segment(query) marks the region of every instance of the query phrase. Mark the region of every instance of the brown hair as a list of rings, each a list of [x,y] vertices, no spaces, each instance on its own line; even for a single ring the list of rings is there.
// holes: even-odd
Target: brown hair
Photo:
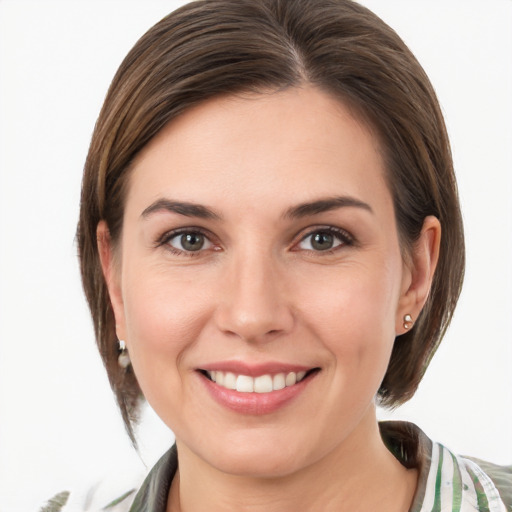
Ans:
[[[130,437],[134,440],[132,428],[141,392],[131,366],[126,370],[119,368],[114,316],[100,264],[96,236],[98,222],[105,219],[114,245],[120,238],[130,164],[141,149],[170,121],[194,105],[219,95],[282,89],[309,83],[338,98],[364,118],[378,135],[386,164],[388,182],[393,197],[398,229],[404,250],[409,249],[419,235],[426,216],[433,215],[440,220],[443,230],[439,261],[429,298],[413,329],[396,339],[389,366],[379,391],[380,401],[387,406],[397,406],[413,395],[451,319],[461,288],[464,269],[464,245],[462,224],[448,138],[439,105],[432,87],[421,66],[396,33],[369,10],[349,0],[199,0],[176,10],[154,26],[139,40],[123,61],[111,85],[95,127],[84,171],[78,238],[83,284],[93,318],[97,342]]]

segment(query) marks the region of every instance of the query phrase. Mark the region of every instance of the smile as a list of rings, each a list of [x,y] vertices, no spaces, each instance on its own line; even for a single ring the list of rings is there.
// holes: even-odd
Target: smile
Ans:
[[[229,390],[235,390],[242,393],[268,393],[284,389],[284,388],[293,386],[303,380],[309,372],[304,371],[272,374],[266,374],[254,377],[246,375],[229,372],[219,371],[205,371],[206,376],[219,386]]]
[[[241,414],[256,415],[270,414],[279,410],[302,395],[322,369],[318,367],[310,368],[279,363],[267,363],[259,365],[249,365],[238,362],[223,362],[219,364],[212,364],[197,370],[203,384],[211,397],[220,405]]]

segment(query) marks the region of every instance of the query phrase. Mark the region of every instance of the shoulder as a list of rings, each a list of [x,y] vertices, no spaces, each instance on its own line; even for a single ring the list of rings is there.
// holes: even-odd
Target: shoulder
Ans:
[[[169,451],[163,455],[147,476],[134,499],[129,512],[165,512],[166,508],[168,495],[171,484],[177,469],[177,452],[176,445],[173,445]]]
[[[423,485],[425,489],[424,502],[420,512],[428,510],[453,510],[487,512],[503,512],[512,511],[512,505],[510,501],[510,493],[512,486],[510,475],[506,478],[504,471],[497,471],[498,465],[488,465],[494,467],[493,476],[499,473],[504,477],[503,484],[498,488],[494,479],[481,465],[468,458],[457,455],[441,444],[433,442],[429,470]]]
[[[411,512],[451,511],[472,512],[512,512],[512,466],[500,466],[483,461],[457,455],[441,444],[432,441],[414,424],[403,422],[385,422],[380,424],[383,439],[390,450],[406,467],[416,467],[419,473],[418,484]]]
[[[460,457],[468,464],[473,464],[480,468],[480,471],[484,472],[494,485],[498,491],[505,506],[507,511],[512,511],[512,465],[502,466],[476,458],[470,457]]]

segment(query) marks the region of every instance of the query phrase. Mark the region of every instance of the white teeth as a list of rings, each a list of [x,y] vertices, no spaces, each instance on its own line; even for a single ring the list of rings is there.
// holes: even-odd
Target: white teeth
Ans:
[[[239,375],[237,378],[236,383],[236,390],[240,392],[253,392],[254,390],[254,380],[252,377],[243,375]]]
[[[228,389],[232,389],[232,390],[236,389],[237,385],[237,379],[236,375],[230,372],[227,372],[224,377],[224,386]]]
[[[254,391],[257,393],[267,393],[273,391],[273,383],[271,375],[264,375],[254,378]]]
[[[278,374],[274,375],[273,380],[273,390],[278,390],[282,389],[286,387],[285,376],[283,373]]]
[[[236,375],[232,372],[214,371],[207,371],[208,375],[212,381],[222,387],[240,392],[249,393],[253,392],[260,393],[267,393],[280,390],[294,385],[304,379],[306,372],[304,371],[284,373],[280,373],[273,375],[267,374],[256,377],[241,375]]]

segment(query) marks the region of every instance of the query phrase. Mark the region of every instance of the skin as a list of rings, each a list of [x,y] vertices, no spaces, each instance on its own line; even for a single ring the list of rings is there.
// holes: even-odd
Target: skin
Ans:
[[[267,94],[216,98],[196,107],[165,127],[137,157],[131,174],[120,245],[113,248],[104,222],[98,225],[99,250],[114,309],[118,336],[126,341],[134,369],[146,399],[176,435],[180,471],[171,488],[168,511],[310,511],[408,511],[417,482],[416,470],[406,470],[386,449],[379,434],[375,412],[375,396],[388,364],[395,337],[405,332],[403,317],[407,313],[416,319],[427,297],[439,250],[440,228],[437,218],[427,217],[419,240],[404,262],[377,138],[338,101],[311,86]],[[210,363],[229,360],[257,363],[276,361],[320,369],[293,400],[270,414],[242,414],[218,404],[207,391],[198,369]],[[215,219],[157,209],[147,214],[147,208],[162,199],[199,204],[215,212]],[[346,196],[365,205],[338,206],[319,213],[289,215],[297,205]],[[205,233],[203,249],[186,252],[175,229]],[[312,236],[329,228],[343,231],[332,236],[332,249],[320,250],[312,244]]]

